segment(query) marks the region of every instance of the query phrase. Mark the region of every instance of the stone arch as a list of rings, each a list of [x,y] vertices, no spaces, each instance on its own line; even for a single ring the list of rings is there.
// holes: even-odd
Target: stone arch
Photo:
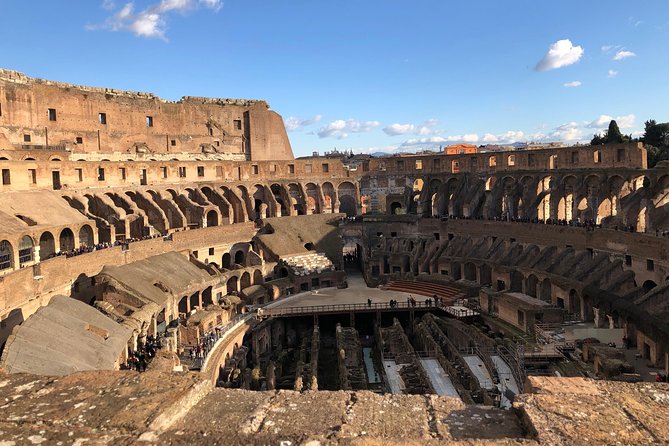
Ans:
[[[566,175],[562,181],[562,196],[559,201],[558,208],[558,219],[565,220],[568,222],[575,219],[574,211],[576,200],[576,193],[578,181],[574,175]]]
[[[41,234],[39,241],[40,251],[40,259],[45,260],[53,256],[56,252],[55,245],[55,241],[54,237],[51,232],[47,231]]]
[[[94,235],[93,230],[90,225],[83,225],[80,229],[78,234],[79,238],[79,242],[80,246],[94,246]]]
[[[289,207],[291,203],[286,203],[282,189],[282,185],[275,183],[270,186],[270,189],[276,201],[279,205],[280,209],[280,216],[289,216],[290,214]],[[279,210],[277,210],[277,214],[279,214]]]
[[[60,232],[59,239],[59,249],[61,252],[65,252],[73,250],[75,246],[75,242],[74,235],[73,231],[69,228],[65,228]]]
[[[484,286],[490,286],[492,283],[492,269],[490,265],[484,264],[482,264],[479,270],[480,284]]]
[[[510,274],[510,292],[518,292],[523,293],[523,286],[524,278],[523,274],[518,271],[513,270]]]
[[[4,271],[13,268],[14,262],[14,257],[13,248],[11,244],[8,240],[2,240],[0,243],[0,271]]]
[[[340,206],[339,212],[346,213],[350,217],[358,215],[357,214],[356,189],[352,182],[346,181],[340,183],[337,189],[337,194],[339,198]]]
[[[464,279],[473,282],[477,282],[477,269],[475,264],[471,262],[468,262],[464,264]]]
[[[237,276],[232,276],[227,280],[226,285],[227,293],[231,295],[231,292],[239,292],[238,285],[239,282]]]
[[[340,207],[339,211],[346,214],[349,217],[353,217],[357,215],[357,206],[354,197],[349,195],[344,195],[339,197],[340,203]]]
[[[310,182],[305,185],[306,194],[307,196],[306,198],[307,214],[321,213],[320,200],[318,187],[313,183]]]
[[[397,201],[393,201],[390,205],[390,215],[401,215],[403,210],[403,207],[401,203]]]
[[[452,262],[451,267],[451,278],[455,281],[460,280],[461,278],[461,266],[460,262]]]
[[[251,276],[249,272],[247,271],[242,274],[239,282],[240,286],[240,290],[243,290],[251,286]]]
[[[657,284],[652,280],[647,280],[643,283],[642,287],[645,293],[647,293],[657,286]]]
[[[538,182],[537,191],[537,195],[540,199],[537,209],[537,218],[544,221],[553,218],[552,200],[552,196],[551,192],[554,185],[554,180],[552,176],[545,176]]]
[[[538,296],[538,279],[534,274],[530,274],[527,279],[526,289],[525,294],[526,294],[535,298],[539,297]]]
[[[336,195],[334,187],[331,182],[324,182],[321,187],[323,193],[324,199],[324,208],[328,210],[332,213],[335,212]]]
[[[34,261],[34,240],[29,235],[25,235],[20,239],[19,246],[19,266]]]
[[[574,289],[570,289],[568,299],[569,300],[568,305],[568,312],[574,315],[578,315],[579,318],[583,318],[581,313],[580,302],[580,298],[577,291]]]
[[[289,197],[291,201],[291,205],[294,209],[297,215],[306,215],[306,203],[301,190],[298,184],[294,183],[290,183],[287,188]]]
[[[240,249],[235,252],[234,257],[234,262],[235,264],[244,265],[244,264],[246,257],[246,253],[244,250]]]
[[[254,271],[253,276],[253,284],[255,285],[262,284],[264,281],[262,271],[257,269],[257,270]]]
[[[230,269],[232,265],[231,262],[231,255],[230,253],[227,253],[223,254],[221,262],[221,267],[226,269]]]
[[[219,226],[217,225],[219,224],[218,217],[218,213],[214,210],[209,210],[206,215],[206,221],[207,227]]]
[[[189,299],[188,296],[184,296],[179,300],[178,305],[178,312],[182,314],[188,314]]]
[[[545,278],[541,281],[540,298],[540,299],[546,302],[551,303],[552,301],[552,284],[550,279],[549,278]]]

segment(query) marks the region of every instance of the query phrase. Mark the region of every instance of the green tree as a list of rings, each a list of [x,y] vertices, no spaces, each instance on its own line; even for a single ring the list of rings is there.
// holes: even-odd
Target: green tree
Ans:
[[[609,124],[608,130],[606,134],[606,144],[615,144],[624,142],[625,139],[621,133],[617,124],[616,120],[611,120]]]
[[[646,146],[648,158],[648,166],[651,168],[655,166],[659,161],[669,160],[669,123],[658,123],[652,119],[645,122],[645,131],[643,136],[641,139]]]
[[[592,139],[590,143],[590,145],[602,145],[606,143],[605,137],[600,134],[595,134]]]

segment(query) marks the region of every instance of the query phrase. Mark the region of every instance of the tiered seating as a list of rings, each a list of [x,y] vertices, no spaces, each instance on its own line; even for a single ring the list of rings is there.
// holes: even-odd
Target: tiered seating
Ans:
[[[318,274],[327,271],[331,271],[335,269],[333,264],[323,253],[310,253],[284,257],[280,258],[293,272],[297,276],[307,276],[313,274]]]
[[[460,299],[464,299],[467,297],[465,293],[459,289],[452,286],[437,283],[418,281],[411,281],[400,280],[390,282],[383,288],[387,290],[397,291],[421,295],[432,297],[436,295],[444,304],[451,305]]]

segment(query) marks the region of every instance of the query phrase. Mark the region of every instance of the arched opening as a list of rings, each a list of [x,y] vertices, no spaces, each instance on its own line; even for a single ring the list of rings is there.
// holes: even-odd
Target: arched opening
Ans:
[[[61,231],[59,238],[59,247],[61,252],[66,252],[74,250],[74,235],[71,229],[66,228]]]
[[[316,248],[314,244],[310,242],[309,242],[305,244],[304,245],[305,249],[307,249],[309,251],[316,251]]]
[[[356,190],[355,186],[350,182],[347,181],[340,184],[337,191],[338,193],[340,205],[339,212],[346,213],[348,217],[357,216]]]
[[[474,263],[468,262],[464,264],[464,272],[465,280],[473,282],[477,282],[477,276],[476,267]]]
[[[492,283],[492,268],[488,265],[485,264],[480,267],[480,284],[483,286],[490,286]]]
[[[461,264],[458,262],[453,262],[451,266],[451,276],[454,281],[460,280],[461,278]]]
[[[48,231],[43,233],[40,237],[39,241],[40,251],[40,259],[45,260],[51,258],[55,253],[55,241],[54,236]]]
[[[270,189],[280,207],[280,216],[288,216],[290,215],[288,207],[289,204],[285,202],[281,185],[277,184],[272,184]]]
[[[190,307],[191,311],[196,308],[200,306],[200,296],[198,292],[196,292],[191,295],[189,299],[190,303]]]
[[[510,274],[510,292],[518,292],[523,293],[523,284],[524,278],[523,274],[513,270]]]
[[[182,297],[178,304],[178,311],[180,314],[184,314],[184,315],[188,313],[188,298],[189,297],[186,296]]]
[[[240,282],[240,290],[243,290],[251,286],[251,276],[249,272],[244,272],[241,277]]]
[[[537,298],[537,290],[538,278],[533,274],[531,274],[527,279],[526,294],[533,297]]]
[[[213,304],[212,293],[212,287],[210,286],[205,289],[202,293],[202,298],[203,306],[206,307]]]
[[[0,243],[0,271],[5,271],[3,270],[11,269],[13,265],[13,248],[11,244],[6,240],[2,240]]]
[[[33,239],[29,236],[26,235],[21,238],[19,246],[19,262],[20,266],[33,261],[34,259],[34,244]]]
[[[225,253],[222,257],[222,260],[221,264],[222,268],[229,269],[231,268],[231,256],[229,253]]]
[[[541,300],[550,303],[552,302],[552,285],[550,279],[546,278],[541,282],[541,294],[540,296]]]
[[[255,285],[262,284],[264,281],[262,273],[260,270],[255,270],[253,274],[253,284]]]
[[[94,245],[94,241],[93,230],[89,225],[85,225],[80,228],[79,233],[79,242],[80,246],[90,246]]]
[[[657,285],[654,281],[650,280],[646,280],[643,284],[642,287],[645,293],[647,293],[657,286]]]
[[[394,201],[396,202],[392,202],[390,208],[390,215],[398,215],[402,214],[402,205],[401,203]]]
[[[235,276],[229,278],[226,284],[227,293],[230,294],[235,293],[239,291],[238,286],[238,278]]]
[[[334,187],[331,182],[326,182],[322,184],[321,189],[323,194],[324,202],[324,207],[329,214],[335,211],[334,207],[335,205],[335,192]]]
[[[578,315],[578,318],[581,319],[583,318],[580,307],[580,300],[577,292],[573,288],[569,292],[568,312],[573,315]]]
[[[307,209],[308,213],[321,213],[320,205],[319,192],[318,187],[313,183],[307,183],[305,187],[307,196],[306,199]]]
[[[340,207],[339,211],[346,214],[348,218],[349,217],[353,217],[357,215],[356,206],[355,200],[353,196],[348,195],[340,196]]]
[[[207,227],[219,226],[218,225],[218,215],[216,211],[212,210],[211,210],[207,212],[206,217],[206,221]]]
[[[235,264],[244,265],[245,257],[245,253],[243,250],[239,250],[235,253],[234,258],[234,262]]]
[[[282,267],[278,269],[278,274],[279,278],[283,278],[288,277],[288,272],[287,268],[283,267]]]

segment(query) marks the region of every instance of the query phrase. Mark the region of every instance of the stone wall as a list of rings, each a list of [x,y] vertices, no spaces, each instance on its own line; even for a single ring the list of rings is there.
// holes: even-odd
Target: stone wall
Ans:
[[[74,153],[100,152],[105,153],[198,153],[202,154],[231,153],[243,154],[248,160],[284,160],[294,158],[281,117],[269,109],[265,101],[196,98],[188,97],[176,102],[165,101],[149,93],[133,93],[107,89],[78,86],[29,78],[19,73],[2,70],[0,74],[0,103],[2,107],[0,118],[0,133],[4,133],[10,143],[21,148],[36,146],[67,149]]]

